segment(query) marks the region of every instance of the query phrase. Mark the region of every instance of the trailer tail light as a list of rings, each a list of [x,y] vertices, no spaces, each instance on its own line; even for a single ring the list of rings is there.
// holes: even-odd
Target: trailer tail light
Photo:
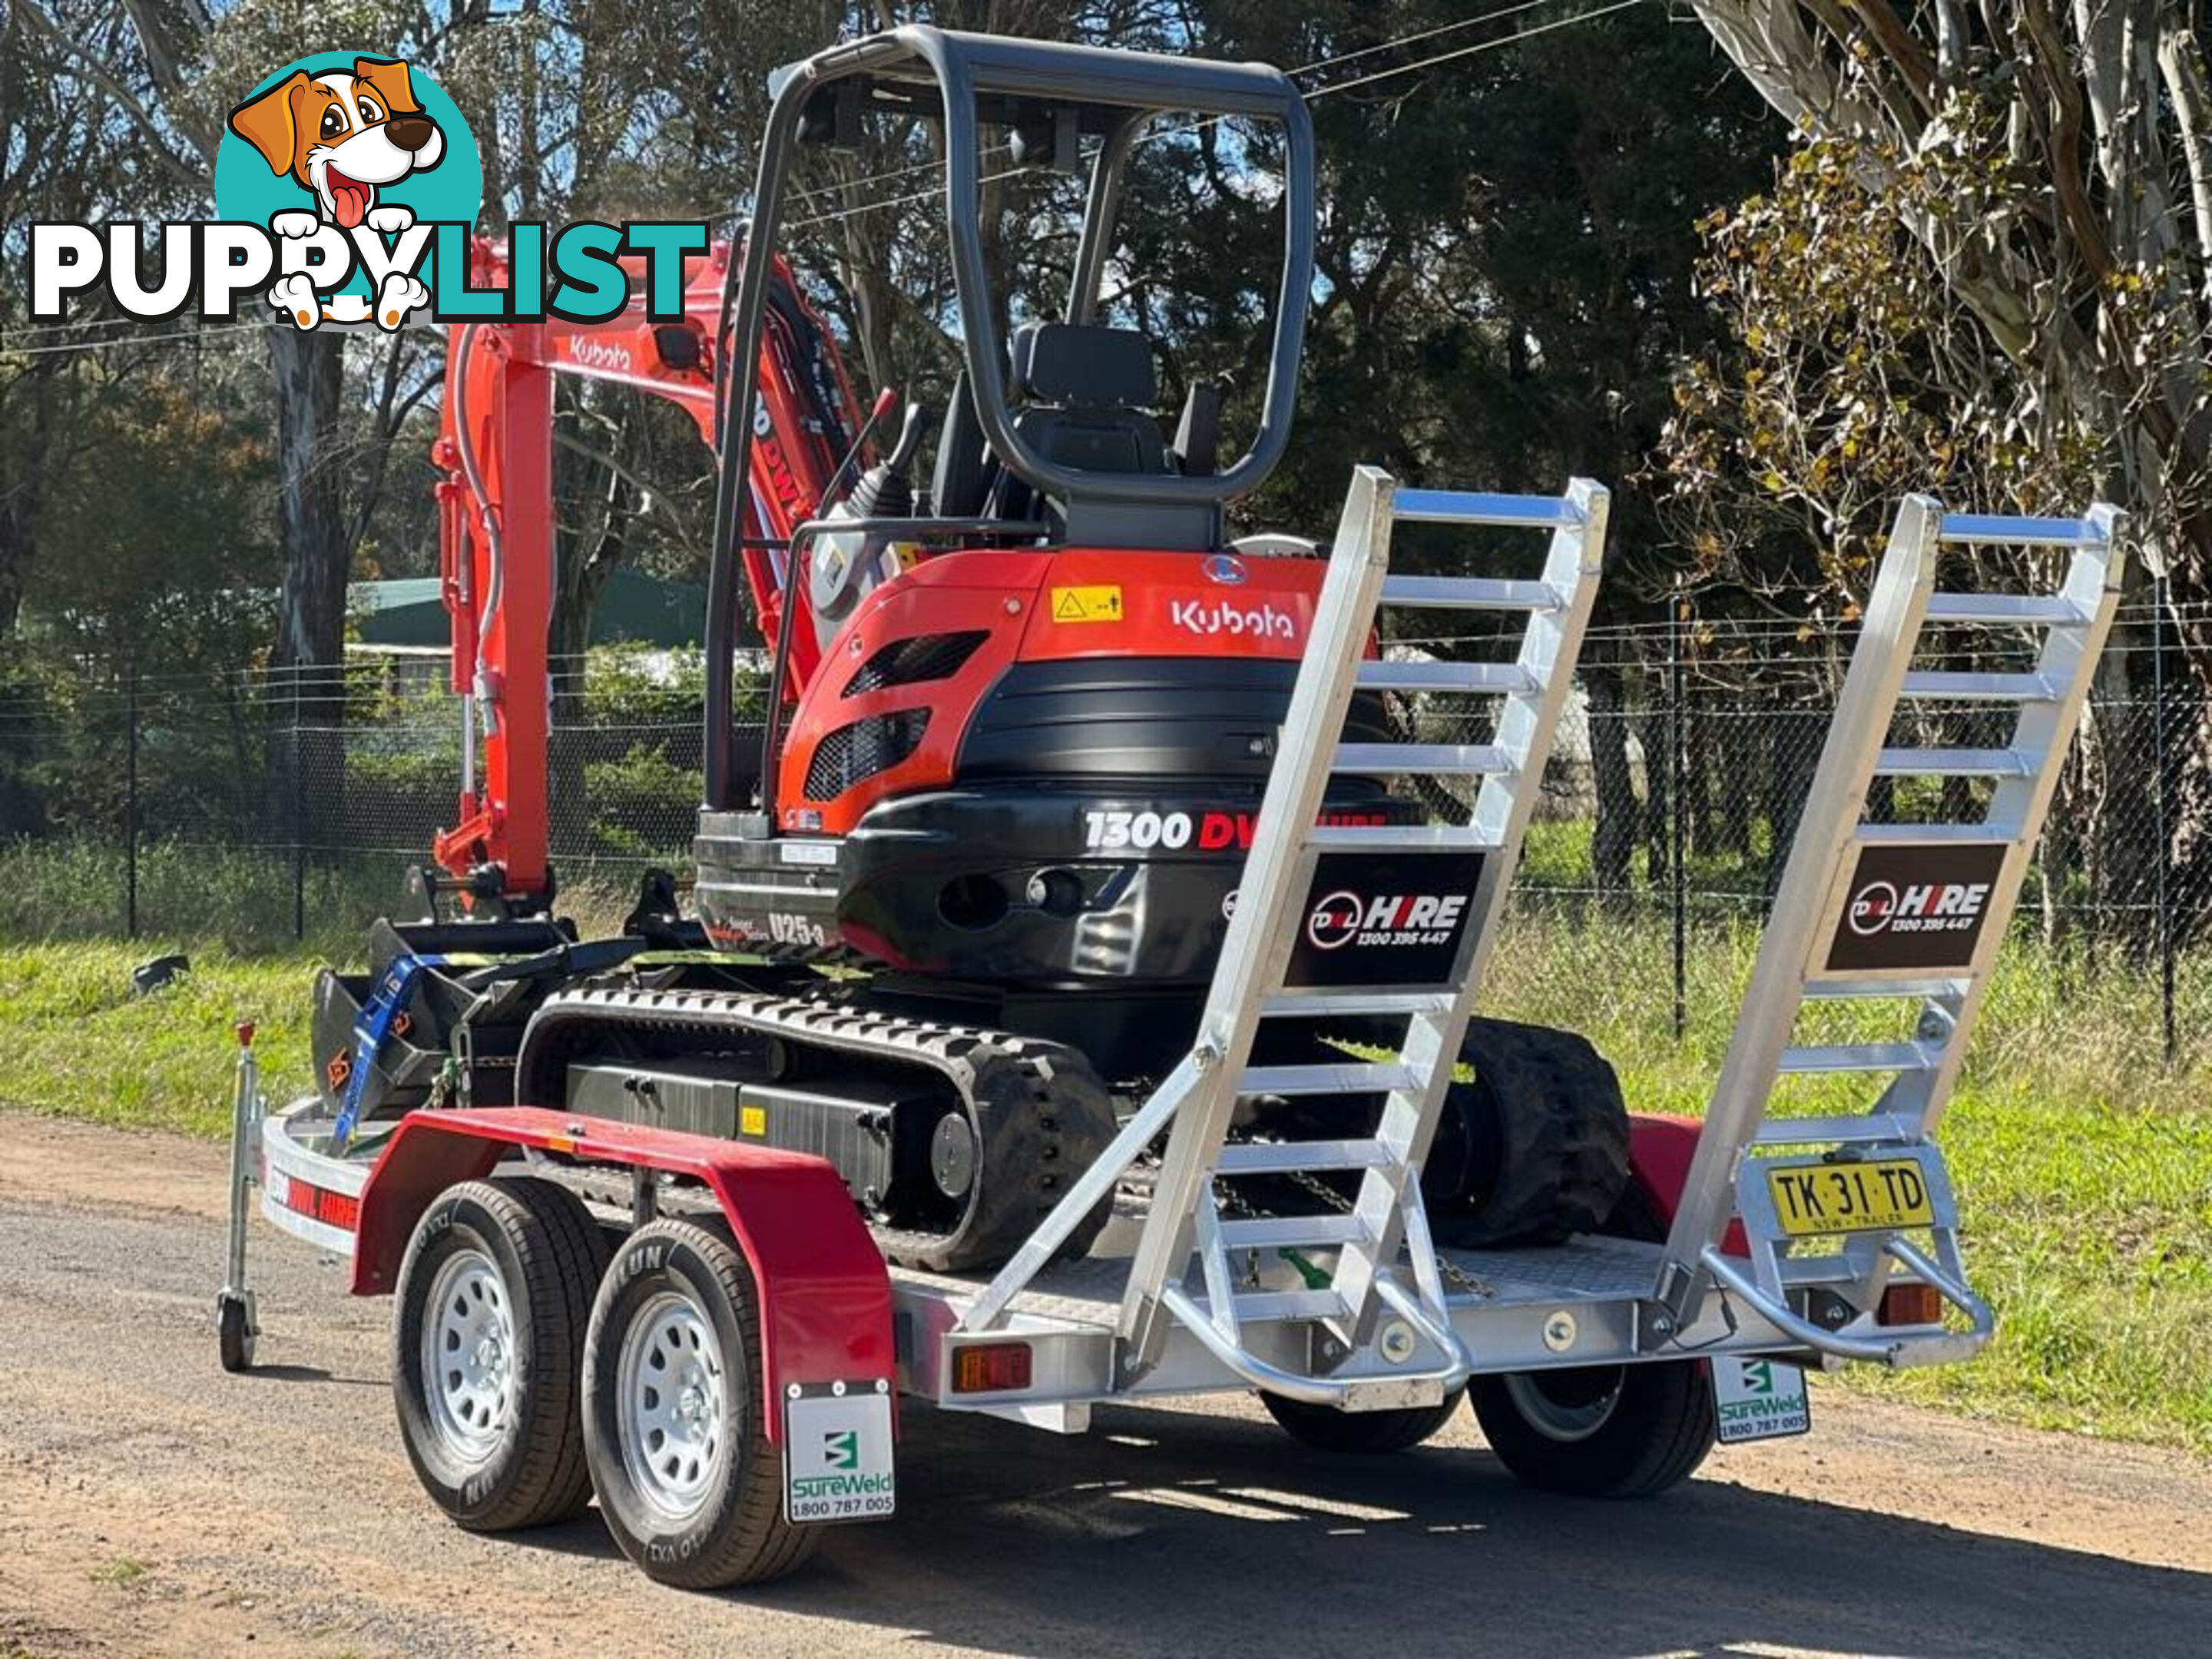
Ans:
[[[1877,1323],[1883,1326],[1933,1325],[1941,1322],[1943,1299],[1933,1285],[1917,1284],[1892,1284],[1885,1291],[1880,1307]]]
[[[1026,1389],[1031,1385],[1033,1372],[1033,1352],[1026,1341],[971,1345],[956,1351],[951,1391],[957,1394],[991,1393]]]

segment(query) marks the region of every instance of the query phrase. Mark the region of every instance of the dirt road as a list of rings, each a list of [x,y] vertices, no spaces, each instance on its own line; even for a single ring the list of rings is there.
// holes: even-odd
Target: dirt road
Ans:
[[[208,1316],[221,1255],[219,1150],[0,1115],[0,1659],[84,1654],[727,1655],[2193,1655],[2212,1652],[2212,1469],[2178,1455],[2003,1430],[1820,1395],[1815,1437],[1717,1455],[1698,1482],[1656,1504],[1596,1507],[1534,1496],[1514,1486],[1463,1423],[1422,1453],[1370,1462],[1303,1453],[1249,1410],[1106,1412],[1088,1439],[914,1413],[903,1452],[899,1519],[837,1534],[806,1575],[763,1593],[706,1598],[658,1589],[618,1558],[596,1520],[507,1540],[474,1539],[444,1524],[415,1487],[398,1445],[386,1386],[386,1304],[347,1299],[336,1266],[258,1231],[265,1370],[236,1379],[218,1370]]]

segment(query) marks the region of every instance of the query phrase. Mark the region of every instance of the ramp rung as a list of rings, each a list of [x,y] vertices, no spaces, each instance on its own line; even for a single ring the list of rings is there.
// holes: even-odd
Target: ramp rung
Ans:
[[[1961,593],[1936,593],[1930,598],[1925,615],[1928,621],[2001,625],[2066,625],[2088,621],[2090,614],[2074,600],[2058,596]]]
[[[1956,514],[1943,514],[1938,532],[1938,541],[1948,544],[1980,544],[2059,547],[2078,546],[2102,541],[2083,520]]]
[[[1400,662],[1372,660],[1361,664],[1356,684],[1363,690],[1498,694],[1532,693],[1540,688],[1536,676],[1517,664],[1497,662]]]
[[[1350,1212],[1222,1220],[1218,1228],[1224,1246],[1231,1249],[1274,1249],[1303,1247],[1329,1248],[1368,1242],[1369,1231],[1358,1216]]]
[[[1753,1137],[1753,1145],[1770,1146],[1837,1144],[1860,1146],[1917,1143],[1922,1138],[1919,1125],[1899,1115],[1884,1114],[1860,1116],[1768,1118],[1762,1122]]]
[[[1905,675],[1899,694],[1905,697],[1966,702],[2047,702],[2058,701],[2063,690],[2047,675],[2030,672],[2014,673],[1934,671],[1914,671]]]
[[[1322,851],[1388,851],[1430,852],[1495,850],[1497,838],[1476,826],[1430,823],[1372,826],[1320,826],[1309,832],[1308,845]]]
[[[1261,1323],[1307,1320],[1342,1319],[1348,1313],[1343,1297],[1334,1290],[1318,1289],[1288,1291],[1257,1291],[1234,1297],[1236,1316],[1243,1322]]]
[[[1502,745],[1492,744],[1343,744],[1339,746],[1331,771],[1337,775],[1505,775],[1516,770],[1514,759]]]
[[[1933,1069],[1939,1051],[1915,1042],[1789,1048],[1784,1050],[1778,1070],[1784,1073],[1805,1075],[1854,1073],[1914,1072]]]
[[[1966,987],[1962,978],[1913,979],[1910,978],[1888,979],[1869,978],[1816,980],[1807,982],[1802,994],[1806,1000],[1831,1000],[1878,998],[1934,998],[1960,994]]]
[[[1882,776],[1945,775],[1964,777],[2028,777],[2035,771],[2031,755],[2014,747],[1985,749],[1928,747],[1924,748],[1884,748],[1877,758],[1874,775]]]
[[[1380,602],[1382,606],[1551,613],[1564,609],[1565,597],[1550,584],[1540,580],[1455,578],[1394,575],[1384,578]]]
[[[1566,498],[1469,492],[1401,489],[1395,492],[1391,514],[1401,521],[1522,527],[1552,527],[1579,525],[1584,521],[1583,513]]]
[[[1289,1174],[1321,1170],[1385,1168],[1397,1161],[1390,1150],[1376,1140],[1364,1138],[1288,1142],[1257,1142],[1225,1145],[1219,1149],[1216,1163],[1217,1173],[1231,1176]]]
[[[1443,1015],[1451,1012],[1457,997],[1451,990],[1378,990],[1369,992],[1301,993],[1288,991],[1266,998],[1261,1006],[1262,1018],[1310,1018],[1415,1014]]]
[[[1988,823],[1861,823],[1854,833],[1854,841],[1860,845],[1938,843],[1954,845],[2011,845],[2017,837]]]
[[[1272,1095],[1300,1097],[1340,1094],[1368,1094],[1422,1087],[1425,1080],[1414,1068],[1401,1064],[1343,1063],[1247,1067],[1237,1087],[1239,1096]]]

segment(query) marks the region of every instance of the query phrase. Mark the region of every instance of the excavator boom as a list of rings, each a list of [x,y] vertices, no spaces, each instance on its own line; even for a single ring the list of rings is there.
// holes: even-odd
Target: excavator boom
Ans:
[[[656,322],[647,313],[642,260],[623,258],[633,295],[623,312],[606,322],[484,321],[452,325],[441,434],[432,451],[437,466],[442,596],[452,625],[451,689],[463,700],[464,769],[456,825],[436,837],[435,859],[477,902],[525,913],[544,908],[551,898],[548,792],[550,689],[548,640],[557,554],[552,461],[556,377],[608,382],[669,399],[686,410],[712,450],[727,362],[725,299],[743,248],[718,243],[690,274],[680,319]],[[835,341],[779,256],[768,276],[772,297],[761,341],[739,559],[762,638],[776,639],[787,601],[805,608],[805,586],[787,587],[786,551],[793,529],[816,514],[861,423]],[[818,655],[811,627],[796,628],[786,693],[795,699],[810,678]],[[504,254],[481,238],[472,246],[472,284],[507,287]]]

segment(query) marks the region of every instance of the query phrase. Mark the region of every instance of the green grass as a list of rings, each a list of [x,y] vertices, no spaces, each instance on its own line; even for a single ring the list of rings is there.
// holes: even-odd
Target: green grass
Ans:
[[[184,941],[193,952],[217,944],[245,955],[303,947],[312,954],[343,957],[357,953],[368,923],[399,902],[408,855],[389,852],[355,852],[297,861],[288,849],[252,850],[156,841],[141,848],[137,862],[137,914],[144,959],[158,941]],[[129,907],[126,860],[112,845],[94,840],[0,842],[0,949],[7,940],[112,940],[125,933]],[[642,853],[635,859],[562,861],[562,908],[586,927],[616,926],[635,901],[639,874],[653,857]],[[656,861],[680,863],[679,855],[667,853]]]
[[[2212,1451],[2212,1070],[2160,1065],[2155,981],[2109,956],[2101,964],[2019,942],[2005,957],[1941,1135],[1962,1199],[1970,1267],[2002,1317],[1998,1341],[1976,1363],[1892,1377],[1860,1366],[1844,1372],[1848,1386],[2009,1420]],[[56,1115],[217,1136],[227,1130],[234,1020],[252,1017],[269,1095],[283,1100],[308,1086],[307,1018],[317,951],[301,946],[256,953],[176,938],[137,941],[51,939],[0,946],[0,1103]],[[1616,1063],[1633,1109],[1696,1113],[1703,1109],[1757,946],[1753,926],[1700,926],[1689,941],[1688,1029],[1679,1044],[1672,1035],[1672,943],[1664,921],[1620,920],[1600,909],[1529,906],[1514,919],[1494,958],[1486,1006],[1498,1014],[1582,1030]],[[150,999],[131,995],[131,968],[174,948],[193,954],[194,972]],[[1852,1110],[1850,1079],[1810,1079],[1797,1087],[1788,1110]],[[2187,1006],[2212,1006],[2212,961],[2183,963]],[[1864,1015],[1818,1034],[1839,1038],[1903,1035]],[[343,949],[360,939],[349,919]]]
[[[142,1583],[149,1571],[148,1565],[134,1557],[117,1556],[90,1570],[88,1575],[91,1582],[125,1589],[135,1589]]]
[[[272,1099],[287,1099],[308,1087],[308,1024],[316,957],[301,949],[258,957],[176,939],[131,942],[74,940],[0,945],[0,1049],[8,1058],[0,1075],[0,1104],[111,1124],[163,1128],[205,1136],[228,1133],[236,1046],[233,1028],[242,1018],[253,1020],[264,1089]],[[131,970],[152,957],[181,949],[192,956],[192,971],[148,997],[133,995]]]

